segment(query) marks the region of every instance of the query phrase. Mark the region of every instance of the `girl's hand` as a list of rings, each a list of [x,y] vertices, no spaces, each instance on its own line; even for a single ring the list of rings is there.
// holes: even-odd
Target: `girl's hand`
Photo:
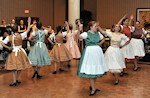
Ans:
[[[31,17],[28,17],[28,23],[31,23]]]

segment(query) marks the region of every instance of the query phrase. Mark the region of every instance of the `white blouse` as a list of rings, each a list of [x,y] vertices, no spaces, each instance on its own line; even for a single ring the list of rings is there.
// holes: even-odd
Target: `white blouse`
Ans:
[[[80,37],[82,37],[82,39],[87,39],[88,35],[87,32],[82,32],[84,33],[80,34]],[[104,36],[99,32],[98,31],[100,38],[100,40],[104,38]]]

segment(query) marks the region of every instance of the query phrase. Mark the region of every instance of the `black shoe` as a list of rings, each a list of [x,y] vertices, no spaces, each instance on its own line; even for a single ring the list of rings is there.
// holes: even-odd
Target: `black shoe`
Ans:
[[[55,71],[51,74],[56,74],[58,72],[56,71]]]
[[[101,91],[98,89],[94,90],[93,89],[90,94],[88,95],[91,96],[92,96],[96,94],[96,92]],[[93,93],[92,94],[93,91],[95,92]]]
[[[15,83],[12,83],[8,86],[17,86],[17,85],[16,81]]]
[[[125,72],[121,72],[120,75],[122,78],[124,75],[128,75],[129,74]]]
[[[128,75],[128,73],[124,72],[123,73],[124,75]]]
[[[97,89],[95,90],[99,92],[101,90]]]
[[[92,90],[92,87],[90,85],[89,89]],[[98,89],[96,89],[96,91],[101,91]]]
[[[61,72],[65,71],[64,70],[60,68],[59,71]]]
[[[41,79],[43,77],[41,75],[37,75],[37,79]]]
[[[37,75],[37,71],[35,71],[32,77],[33,78]]]
[[[123,73],[122,71],[120,74],[120,75],[122,78],[124,74]]]
[[[114,85],[118,85],[119,84],[119,80],[115,82]]]
[[[72,66],[69,64],[66,66],[69,68]]]
[[[93,89],[89,95],[90,96],[92,96],[96,94],[96,89],[93,94],[92,91],[93,93]]]
[[[21,84],[21,81],[17,80],[16,81],[17,84]]]
[[[136,67],[132,70],[135,71],[136,71],[140,69],[140,67]]]

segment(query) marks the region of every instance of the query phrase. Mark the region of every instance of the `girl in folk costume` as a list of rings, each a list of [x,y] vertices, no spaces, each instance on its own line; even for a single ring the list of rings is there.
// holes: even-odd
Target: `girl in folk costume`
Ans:
[[[67,35],[67,32],[62,32],[62,30],[61,26],[57,26],[56,28],[57,32],[55,38],[56,43],[55,44],[51,52],[50,53],[51,62],[52,60],[54,63],[54,70],[53,74],[56,74],[57,72],[57,66],[59,65],[60,66],[59,71],[64,71],[62,68],[62,66],[63,62],[70,61],[72,58],[73,60],[72,56],[68,50],[65,46],[63,42],[64,37]],[[62,63],[61,65],[59,64]]]
[[[119,74],[117,73],[121,73],[123,70],[123,68],[126,68],[123,55],[120,48],[121,44],[121,40],[122,41],[126,42],[122,47],[128,44],[128,42],[129,38],[120,32],[121,31],[121,27],[118,25],[114,25],[112,29],[114,29],[114,32],[106,31],[104,31],[100,28],[102,27],[99,27],[99,31],[104,34],[106,34],[109,38],[110,36],[110,41],[111,43],[107,50],[106,49],[105,56],[105,61],[107,61],[106,64],[108,67],[110,72],[114,74],[115,78],[115,82],[114,85],[118,85],[119,81],[119,77],[118,79]]]
[[[79,59],[81,55],[79,49],[79,48],[75,40],[75,36],[79,33],[81,32],[78,30],[73,30],[72,31],[73,27],[70,23],[68,27],[68,23],[67,25],[67,29],[69,29],[66,37],[67,41],[65,45],[66,45],[66,47],[72,55],[73,58],[75,59]]]
[[[83,51],[78,68],[78,73],[77,71],[78,76],[84,78],[88,78],[90,81],[90,87],[91,93],[90,91],[90,96],[95,95],[97,91],[101,91],[95,88],[95,83],[97,78],[103,76],[108,70],[107,65],[106,67],[105,62],[103,52],[101,47],[100,47],[104,42],[105,40],[103,36],[100,32],[97,32],[97,25],[96,21],[91,21],[89,24],[89,31],[87,32],[85,32],[80,35],[80,39],[85,39],[85,49]]]
[[[42,23],[38,22],[35,27],[37,27],[34,29],[33,30],[33,31],[30,36],[29,39],[29,40],[33,38],[34,38],[35,42],[34,43],[34,47],[33,45],[28,56],[30,60],[32,65],[33,65],[34,73],[32,77],[32,78],[37,77],[35,78],[39,79],[43,76],[39,75],[39,71],[41,67],[42,66],[46,65],[50,65],[51,64],[49,54],[46,46],[44,42],[44,38],[45,36],[48,32],[49,31],[45,29],[45,26],[44,28],[43,26],[44,30],[42,29]],[[38,29],[36,30],[35,30],[36,28]]]
[[[27,36],[27,34],[29,31],[31,27],[30,25],[31,21],[31,19],[29,16],[28,21],[28,26],[27,31],[24,31],[26,32],[20,34],[16,31],[19,31],[17,30],[17,26],[14,26],[13,25],[12,30],[14,34],[11,35],[6,37],[2,43],[2,44],[4,47],[10,49],[8,50],[12,50],[12,51],[9,55],[6,61],[5,69],[7,70],[11,70],[13,74],[13,83],[10,84],[10,86],[16,86],[22,82],[18,80],[21,72],[21,70],[23,70],[27,68],[30,68],[31,66],[28,58],[25,51],[22,47],[22,43],[23,39]],[[4,44],[8,44],[6,43],[10,42],[12,47],[9,47]]]
[[[132,37],[131,41],[132,49],[134,53],[135,58],[134,61],[134,67],[133,71],[137,71],[140,67],[138,67],[138,63],[139,57],[144,57],[145,56],[145,52],[143,40],[141,39],[144,39],[144,35],[148,33],[144,30],[145,29],[140,27],[140,22],[138,21],[135,22],[135,27],[132,27],[133,31],[132,34],[131,38]]]
[[[132,60],[136,57],[134,57],[134,53],[132,49],[132,46],[130,42],[131,38],[131,34],[132,30],[130,24],[131,26],[131,22],[133,18],[132,14],[130,17],[130,22],[126,15],[118,22],[118,25],[122,24],[121,27],[122,28],[121,32],[127,36],[130,40],[129,40],[127,45],[125,47],[121,48],[121,50],[124,56],[126,62],[130,60]],[[127,73],[125,73],[124,70],[123,71],[120,75],[120,76],[127,75],[129,74]],[[122,42],[123,44],[126,42]]]

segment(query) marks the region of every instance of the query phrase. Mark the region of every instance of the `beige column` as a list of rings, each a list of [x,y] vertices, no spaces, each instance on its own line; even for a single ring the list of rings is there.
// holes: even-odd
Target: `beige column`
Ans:
[[[73,29],[77,29],[76,28],[75,20],[80,18],[80,0],[68,0],[68,22],[73,25]]]

